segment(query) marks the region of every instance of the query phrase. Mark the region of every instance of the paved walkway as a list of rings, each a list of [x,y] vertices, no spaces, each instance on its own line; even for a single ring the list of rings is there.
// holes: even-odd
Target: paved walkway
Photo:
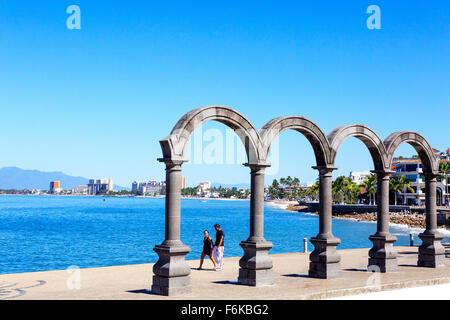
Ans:
[[[395,290],[381,291],[358,295],[343,296],[335,298],[331,298],[331,300],[450,300],[450,283],[445,284],[410,288],[406,288]]]
[[[238,257],[225,259],[224,269],[221,273],[210,270],[199,271],[192,269],[192,282],[193,292],[188,295],[170,298],[172,299],[320,299],[359,294],[377,291],[447,283],[450,283],[450,245],[447,245],[447,267],[437,269],[421,268],[417,267],[417,247],[397,247],[400,268],[398,272],[387,274],[375,274],[366,272],[368,249],[341,250],[343,274],[341,278],[325,280],[306,277],[309,261],[308,254],[296,253],[271,255],[274,265],[275,286],[253,288],[236,284],[238,272]],[[153,264],[142,264],[88,269],[52,271],[16,274],[0,275],[0,299],[167,299],[169,298],[151,294],[145,290],[151,287]],[[197,260],[187,261],[193,269],[199,265]],[[205,261],[205,268],[212,267],[210,261]]]

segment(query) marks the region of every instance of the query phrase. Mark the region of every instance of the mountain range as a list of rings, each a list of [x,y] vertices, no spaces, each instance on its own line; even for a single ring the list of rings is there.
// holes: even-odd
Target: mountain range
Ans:
[[[67,175],[62,172],[57,171],[55,172],[45,172],[37,170],[26,170],[16,167],[4,167],[0,169],[0,189],[6,190],[11,189],[21,190],[26,189],[35,189],[48,190],[50,181],[61,181],[61,188],[68,190],[80,185],[86,185],[89,179],[82,177],[78,177]],[[114,184],[114,190],[128,190],[129,188],[122,187]]]

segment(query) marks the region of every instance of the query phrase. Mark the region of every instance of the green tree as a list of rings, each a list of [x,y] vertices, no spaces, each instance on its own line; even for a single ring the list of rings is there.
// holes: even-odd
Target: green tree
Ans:
[[[450,163],[448,162],[440,162],[439,167],[440,172],[442,172],[441,180],[445,181],[443,182],[446,189],[448,189],[448,176],[450,172]],[[448,194],[447,197],[448,199]]]
[[[306,192],[307,195],[312,197],[316,199],[319,194],[319,183],[317,180]]]
[[[416,191],[410,186],[410,181],[406,178],[407,177],[403,175],[398,177],[390,179],[390,190],[394,191],[395,197],[395,205],[397,205],[397,197],[398,193],[403,192],[407,190],[412,193]],[[403,204],[405,204],[405,198],[407,197],[403,197]]]
[[[369,195],[369,200],[372,205],[372,197],[372,195],[374,200],[373,203],[374,204],[376,204],[375,197],[376,192],[377,176],[374,174],[370,174],[372,175],[367,176],[361,185],[362,186],[366,189],[366,191]]]
[[[275,179],[274,179],[271,186],[269,188],[269,193],[272,199],[275,199],[279,197],[280,189],[280,187],[278,181]]]

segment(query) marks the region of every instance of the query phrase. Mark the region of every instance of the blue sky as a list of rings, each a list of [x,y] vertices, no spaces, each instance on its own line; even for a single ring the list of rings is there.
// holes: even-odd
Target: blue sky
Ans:
[[[48,171],[62,171],[68,174],[89,177],[112,177],[117,184],[128,186],[135,179],[164,179],[164,167],[155,160],[161,155],[158,141],[166,136],[179,118],[190,109],[213,104],[227,105],[243,113],[259,128],[272,118],[283,115],[302,115],[314,121],[327,133],[341,124],[362,123],[374,129],[383,139],[392,132],[402,130],[420,131],[437,150],[449,147],[450,91],[450,4],[446,1],[111,1],[46,1],[2,0],[0,4],[0,120],[1,149],[0,167],[11,166]],[[305,138],[294,132],[284,132],[280,138],[280,168],[276,174],[266,177],[267,184],[274,178],[290,175],[299,177],[302,182],[315,181],[317,174],[311,167],[314,163],[312,150]],[[249,182],[248,169],[239,165],[200,165],[188,164],[184,166],[188,186],[204,180],[232,183]],[[343,143],[335,164],[341,168],[335,175],[348,175],[351,170],[373,169],[370,155],[361,142],[353,138]],[[66,29],[66,8],[74,3],[81,8],[81,30]],[[381,30],[368,30],[366,8],[373,3],[381,8]],[[398,154],[408,155],[415,154],[411,146],[400,146]],[[222,124],[208,124],[204,128],[226,129]]]

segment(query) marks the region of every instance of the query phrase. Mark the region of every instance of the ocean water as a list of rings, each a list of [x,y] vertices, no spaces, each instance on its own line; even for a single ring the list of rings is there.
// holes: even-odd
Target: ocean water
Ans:
[[[164,236],[164,199],[144,198],[112,198],[90,197],[12,196],[2,195],[0,199],[0,274],[65,269],[73,265],[82,268],[157,262],[157,256],[153,249],[154,245],[162,243]],[[242,250],[238,244],[249,236],[249,201],[208,200],[182,199],[181,240],[191,247],[191,252],[187,255],[187,259],[198,259],[202,250],[203,230],[209,230],[214,239],[214,223],[220,223],[225,233],[225,247],[224,256],[242,256]],[[318,217],[314,215],[286,211],[267,202],[265,208],[265,237],[275,245],[270,253],[282,253],[303,251],[303,238],[310,238],[318,233]],[[339,219],[333,219],[333,234],[341,239],[340,249],[370,247],[371,243],[367,237],[376,231],[376,223],[362,222]],[[395,245],[409,245],[409,231],[406,227],[391,226],[391,232],[399,238]],[[415,242],[420,243],[415,229]],[[309,251],[313,248],[309,242]],[[448,234],[445,241],[450,241]]]

